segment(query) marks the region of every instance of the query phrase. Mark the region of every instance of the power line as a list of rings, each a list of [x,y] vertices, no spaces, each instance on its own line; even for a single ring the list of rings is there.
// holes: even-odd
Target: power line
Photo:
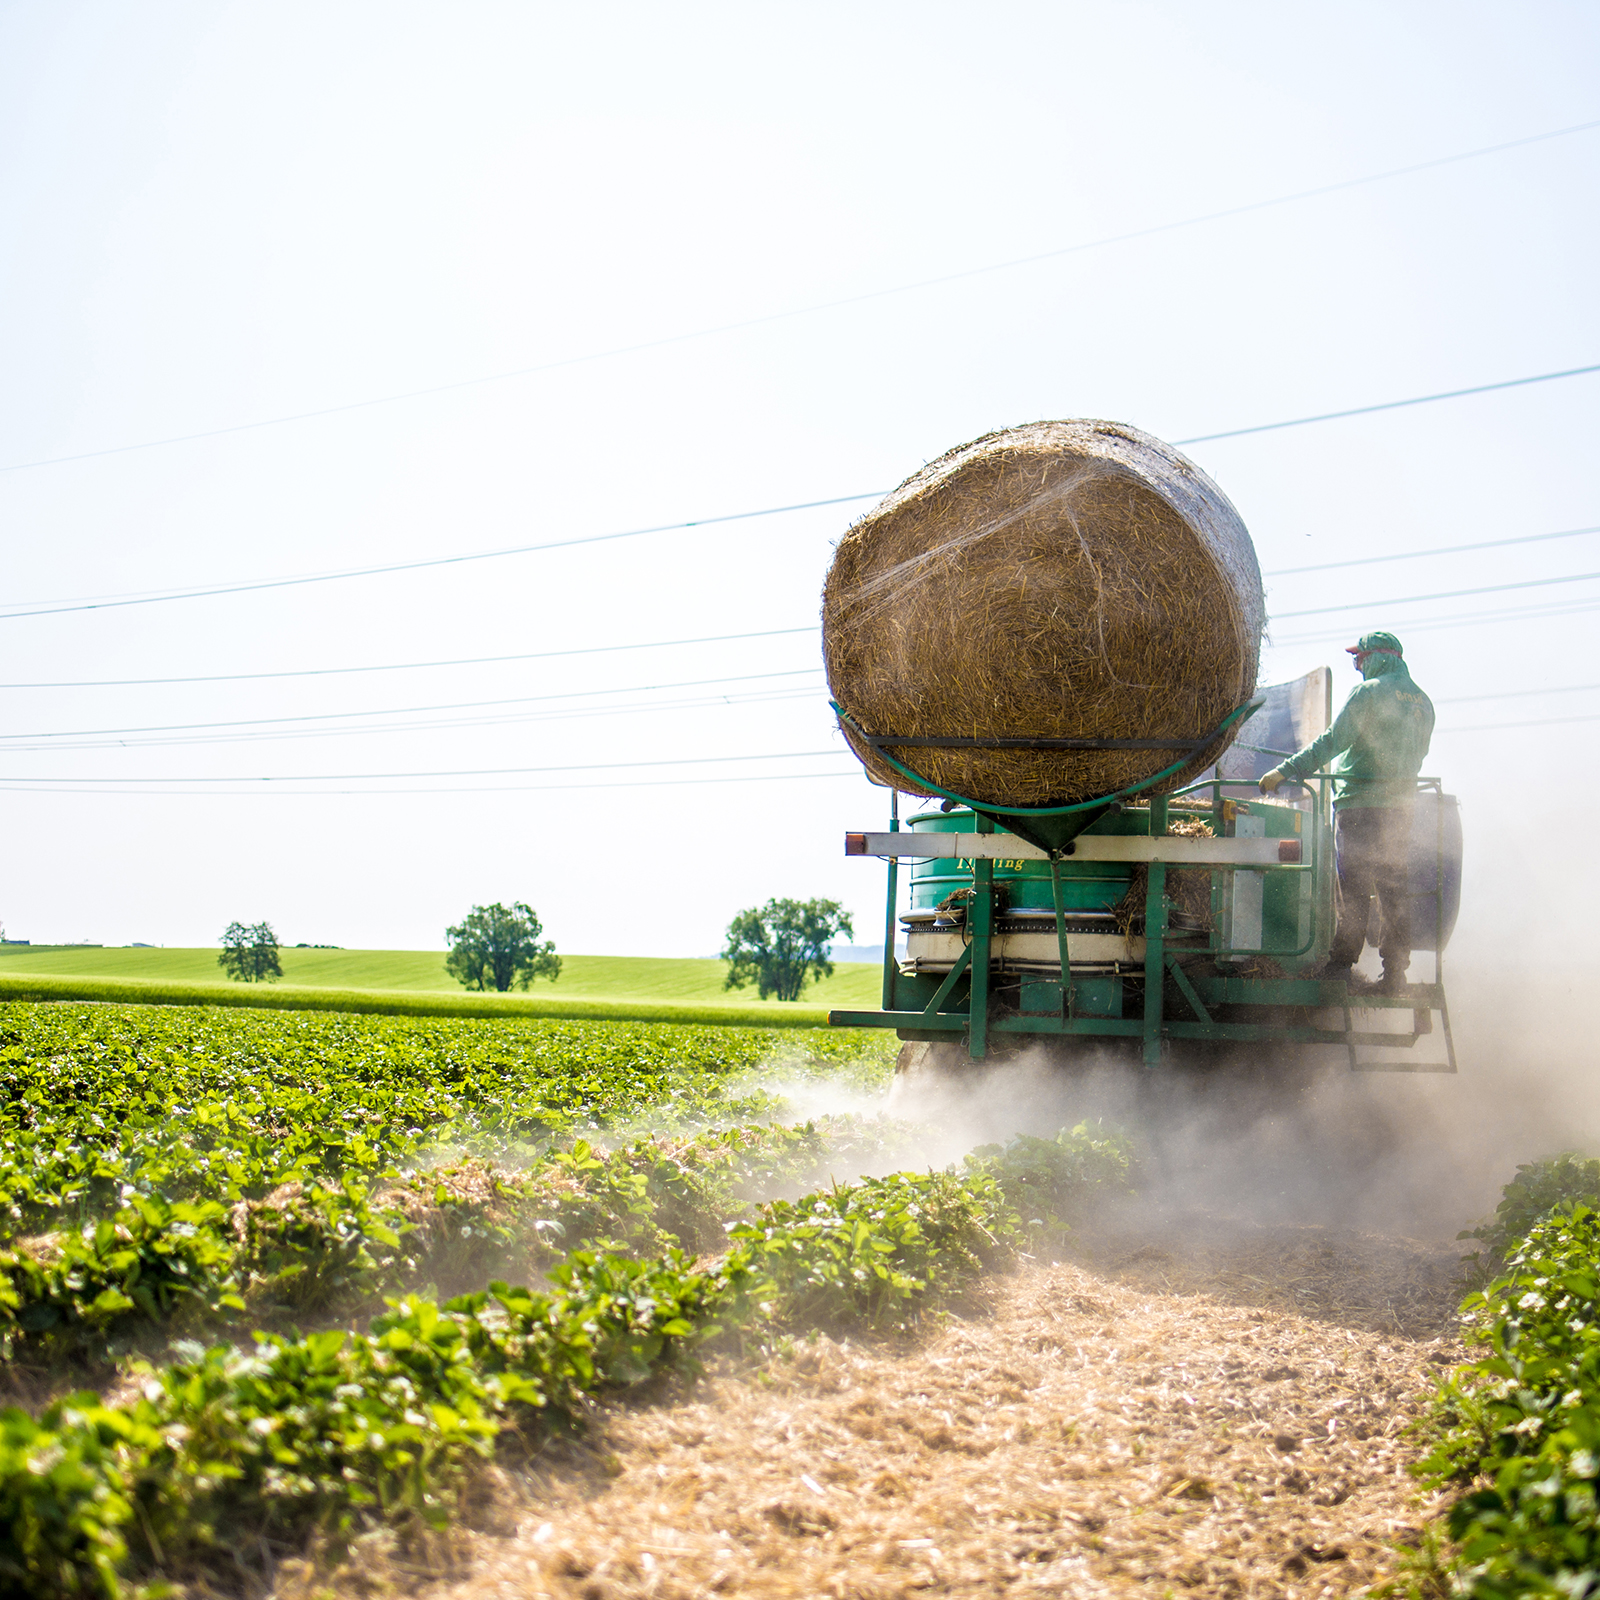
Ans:
[[[626,717],[647,713],[654,717],[685,710],[738,709],[804,700],[820,706],[819,685],[802,688],[771,688],[750,692],[581,707],[577,706],[469,717],[335,727],[258,729],[216,734],[171,735],[126,739],[102,738],[71,739],[60,742],[6,745],[4,755],[104,749],[133,750],[392,735],[526,726],[530,723],[580,719],[589,725],[607,717]]]
[[[574,706],[505,715],[421,722],[329,727],[286,727],[172,737],[124,738],[61,735],[55,743],[12,742],[5,747],[5,755],[112,749],[120,751],[211,746],[251,742],[340,738],[521,726],[538,721],[582,719],[591,723],[597,718],[637,716],[642,713],[655,717],[671,712],[713,709],[743,709],[804,700],[818,705],[816,687],[802,689],[782,688],[688,699],[660,700],[583,707]],[[1577,685],[1435,699],[1440,705],[1569,693],[1600,689],[1600,685]],[[19,741],[51,736],[4,736]]]
[[[475,553],[319,574],[163,592],[149,592],[0,612],[0,621],[219,596],[417,570],[610,541],[847,503],[881,496],[889,491],[871,491],[827,499],[675,523]],[[1600,363],[1586,366],[1254,426],[1173,441],[1179,446],[1230,438],[1419,405],[1599,372]]]
[[[269,672],[112,680],[71,680],[51,682],[0,683],[0,689],[47,689],[138,686],[271,680],[407,670],[418,670],[519,662],[738,641],[818,632],[816,624],[805,626],[671,640],[570,648],[561,650],[486,657],[315,669],[297,669]]]
[[[1600,579],[1600,572],[1586,573],[1418,595],[1413,595],[1370,601],[1365,600],[1299,611],[1276,613],[1272,620],[1286,620],[1353,610],[1376,610],[1386,606],[1496,593]]]
[[[0,688],[13,690],[159,686],[206,683],[267,681],[396,671],[429,670],[468,666],[493,665],[631,651],[681,647],[816,633],[816,625],[661,641],[652,641],[483,657],[249,673],[212,674],[108,680],[70,680],[0,683]],[[1600,530],[1588,528],[1532,536],[1504,543],[1531,542],[1572,536]],[[1502,541],[1492,541],[1481,544],[1405,553],[1416,557],[1489,547]],[[1300,636],[1275,642],[1282,645],[1317,642],[1332,634]],[[1441,626],[1449,619],[1437,619],[1408,625],[1413,628]],[[1266,574],[1276,576],[1321,569],[1300,568]],[[1502,613],[1473,613],[1471,621],[1483,616],[1491,618]],[[1403,558],[1398,556],[1370,558],[1375,561]],[[1328,564],[1332,566],[1363,564],[1353,562]],[[1309,613],[1285,613],[1285,617]],[[1379,604],[1404,603],[1390,600]]]
[[[820,706],[818,685],[803,689],[775,688],[744,694],[731,694],[586,707],[571,707],[439,720],[358,725],[335,728],[248,730],[217,734],[171,735],[126,739],[98,738],[6,745],[3,754],[9,758],[20,754],[112,749],[120,751],[332,739],[520,727],[541,722],[581,720],[590,726],[606,718],[636,716],[645,713],[655,717],[674,712],[697,710],[738,710],[803,700]]]
[[[1375,413],[1599,372],[1600,363],[1585,366],[1421,396],[1225,431],[1173,441],[1185,445],[1228,439],[1305,425]]]
[[[595,361],[611,359],[938,286],[1227,219],[1598,129],[1600,121],[1590,121],[1367,175],[1033,254],[801,307],[517,369],[332,406],[169,437],[2,466],[0,473],[21,471],[192,442],[347,413],[507,381]]]
[[[564,700],[591,699],[607,695],[651,692],[709,686],[730,682],[742,683],[817,674],[822,668],[812,667],[803,669],[674,682],[508,698],[381,709],[349,713],[327,713],[166,725],[154,725],[24,734],[0,734],[4,740],[112,736],[147,733],[184,732],[232,728],[335,721],[367,717],[410,715],[447,711],[483,709]]]
[[[1433,698],[1436,705],[1455,704],[1493,700],[1600,690],[1600,683],[1498,692],[1473,695]]]
[[[96,784],[117,783],[159,784],[164,783],[199,783],[270,784],[300,782],[386,781],[462,777],[482,777],[717,764],[746,761],[803,759],[838,756],[838,749],[823,751],[775,753],[600,763],[586,763],[547,767],[522,767],[357,774],[293,774],[276,776],[152,778],[43,778],[32,780],[9,774],[6,780],[10,784],[43,783]]]
[[[1449,547],[1441,547],[1339,561],[1265,572],[1264,577],[1288,576],[1439,555],[1461,553],[1568,538],[1600,532],[1600,525],[1570,530],[1486,541]]]
[[[106,609],[290,587],[461,564],[556,549],[573,547],[763,517],[881,497],[882,490],[705,518],[481,552],[372,567],[167,592],[144,592],[0,613],[0,620]]]
[[[1393,622],[1390,630],[1407,634],[1445,630],[1464,626],[1505,625],[1516,622],[1550,620],[1562,617],[1589,614],[1600,609],[1600,598],[1530,606],[1487,609],[1428,618],[1413,618]],[[1350,636],[1348,626],[1337,629],[1273,639],[1268,642],[1280,648],[1318,644],[1332,640],[1347,640]]]
[[[0,683],[0,689],[17,690],[163,686],[208,683],[269,681],[397,671],[428,670],[484,665],[496,665],[652,649],[673,648],[816,633],[816,624],[804,626],[670,640],[650,641],[482,657],[248,673],[210,674],[107,680],[66,680]],[[1587,527],[1520,539],[1405,553],[1408,557],[1455,553],[1498,545],[1563,538],[1600,530]],[[1323,609],[1327,611],[1359,609],[1365,606],[1397,604],[1445,596],[1416,596]],[[1277,640],[1280,645],[1316,642],[1328,634]],[[1274,621],[1320,613],[1315,611],[1280,613]],[[1441,626],[1446,619],[1407,624],[1412,628]],[[1515,587],[1511,585],[1455,592],[1462,595]],[[1321,569],[1300,568],[1266,574],[1276,576]],[[1546,584],[1580,580],[1575,579],[1537,580]],[[1491,618],[1501,613],[1472,614],[1473,621],[1480,615]],[[1403,556],[1369,558],[1377,562]],[[1332,566],[1364,564],[1351,562],[1328,564]]]
[[[1523,720],[1487,725],[1479,725],[1463,728],[1450,728],[1437,730],[1442,733],[1459,733],[1508,730],[1580,723],[1600,720],[1600,713],[1529,721]]]
[[[860,766],[836,772],[747,775],[678,779],[605,781],[593,783],[460,787],[415,789],[303,790],[274,787],[232,791],[159,789],[155,790],[135,790],[16,787],[0,781],[0,793],[74,795],[99,799],[114,796],[143,798],[202,797],[210,799],[256,798],[292,796],[361,797],[404,795],[499,794],[553,792],[754,783],[807,781],[817,779],[862,778]]]

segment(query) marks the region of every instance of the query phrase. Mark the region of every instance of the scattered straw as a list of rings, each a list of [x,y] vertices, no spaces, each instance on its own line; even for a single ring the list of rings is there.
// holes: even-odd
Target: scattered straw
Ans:
[[[989,1305],[970,1307],[917,1350],[817,1340],[751,1374],[715,1378],[676,1398],[658,1393],[610,1414],[586,1440],[555,1445],[524,1471],[503,1477],[475,1532],[456,1537],[453,1575],[399,1585],[430,1600],[549,1596],[569,1600],[680,1600],[706,1595],[889,1600],[914,1594],[1324,1596],[1352,1593],[1394,1569],[1394,1541],[1412,1538],[1431,1509],[1404,1468],[1415,1451],[1404,1430],[1420,1411],[1432,1372],[1456,1358],[1443,1247],[1333,1232],[1146,1217],[1138,1229],[1097,1235],[1083,1264],[1036,1265],[988,1287]],[[1377,1331],[1355,1303],[1395,1302],[1398,1286],[1424,1280],[1433,1290],[1400,1298],[1402,1331]],[[1324,1274],[1306,1271],[1324,1248],[1337,1258]],[[350,1586],[397,1579],[392,1567]]]

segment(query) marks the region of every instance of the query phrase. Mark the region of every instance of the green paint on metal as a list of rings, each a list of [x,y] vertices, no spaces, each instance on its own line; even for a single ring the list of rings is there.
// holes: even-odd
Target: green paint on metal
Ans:
[[[1167,965],[1180,991],[1192,1009],[1197,1020],[1203,1023],[1209,1023],[1213,1020],[1201,1001],[1178,959],[1172,956]]]

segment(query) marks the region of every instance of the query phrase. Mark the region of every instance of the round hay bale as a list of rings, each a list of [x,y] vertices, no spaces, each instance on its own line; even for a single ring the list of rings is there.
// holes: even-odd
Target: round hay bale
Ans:
[[[919,739],[1171,739],[1175,747],[1134,750],[1024,750],[885,745],[887,754],[942,789],[991,805],[1036,806],[1074,804],[1143,783],[1182,758],[1184,765],[1150,792],[1169,792],[1211,764],[1234,737],[1231,729],[1189,753],[1180,745],[1210,735],[1254,690],[1265,610],[1254,548],[1238,514],[1213,482],[1172,447],[1129,426],[1094,419],[1035,423],[985,436],[930,463],[849,528],[837,546],[823,594],[823,643],[827,676],[847,740],[874,782],[910,793],[933,793],[895,770],[861,734]]]

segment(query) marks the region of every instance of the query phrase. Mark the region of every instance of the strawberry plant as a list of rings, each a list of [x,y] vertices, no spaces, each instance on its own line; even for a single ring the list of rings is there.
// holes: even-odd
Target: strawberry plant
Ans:
[[[767,1283],[780,1318],[803,1326],[863,1324],[881,1328],[906,1325],[915,1302],[955,1291],[982,1268],[1006,1258],[1016,1246],[1016,1218],[997,1183],[985,1174],[899,1173],[789,1201],[773,1201],[761,1207],[755,1222],[732,1226],[733,1261]]]
[[[1470,1336],[1486,1352],[1442,1386],[1432,1414],[1433,1447],[1415,1470],[1435,1487],[1455,1484],[1460,1490],[1447,1515],[1455,1588],[1476,1600],[1507,1600],[1511,1596],[1558,1595],[1576,1600],[1600,1592],[1600,1244],[1600,1214],[1574,1202],[1558,1208],[1530,1228],[1501,1275],[1463,1305]]]

